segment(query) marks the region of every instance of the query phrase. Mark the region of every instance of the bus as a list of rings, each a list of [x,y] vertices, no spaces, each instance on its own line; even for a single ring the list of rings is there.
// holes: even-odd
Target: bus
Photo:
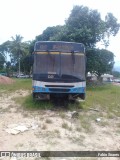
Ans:
[[[86,61],[85,48],[83,44],[81,43],[70,42],[56,41],[37,41],[34,46],[33,59],[33,75],[32,79],[33,99],[39,99],[43,100],[52,98],[53,97],[63,97],[67,99],[75,100],[77,98],[85,99],[86,83],[85,73],[86,67]]]

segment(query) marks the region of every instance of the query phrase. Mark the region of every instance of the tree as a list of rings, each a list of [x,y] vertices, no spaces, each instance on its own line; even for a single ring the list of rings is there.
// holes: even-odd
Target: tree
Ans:
[[[7,61],[7,57],[10,56],[10,41],[8,41],[4,42],[4,43],[0,45],[0,53],[4,56],[5,60],[6,61]]]
[[[21,63],[25,57],[29,54],[29,42],[22,42],[23,38],[22,36],[18,35],[16,35],[14,39],[14,37],[12,37],[11,46],[12,59],[14,63],[14,64],[18,64],[19,68],[18,66],[19,70],[19,75],[21,71],[21,66],[25,65],[26,64],[21,64]],[[26,67],[22,67],[22,69],[24,68]]]
[[[57,36],[60,32],[61,34],[61,31],[63,27],[64,26],[56,25],[58,26],[48,27],[46,28],[41,35],[37,36],[36,37],[36,41],[52,41],[54,39],[55,41],[56,34]]]
[[[94,73],[98,75],[99,78],[102,74],[107,73],[111,73],[114,63],[114,54],[111,52],[107,50],[103,49],[89,49],[91,50],[87,50],[86,55],[87,53],[87,72]]]
[[[10,72],[17,72],[18,69],[20,75],[20,71],[27,73],[28,73],[29,69],[28,70],[28,65],[31,69],[31,64],[30,66],[27,61],[27,63],[25,63],[25,60],[28,55],[30,55],[31,49],[30,47],[33,42],[27,41],[29,42],[22,42],[23,37],[19,35],[16,35],[14,39],[14,37],[12,37],[12,41],[7,41],[0,45],[0,53],[5,57],[6,65],[6,70]],[[7,57],[11,58],[10,59],[10,62],[8,62]]]
[[[66,26],[67,26],[69,32],[68,36],[68,40],[71,41],[81,42],[85,44],[85,46],[91,48],[91,47],[95,47],[96,43],[101,41],[102,40],[103,40],[105,45],[107,45],[108,44],[110,35],[111,35],[115,36],[119,30],[120,26],[119,22],[118,24],[117,21],[117,19],[110,13],[108,13],[105,19],[105,21],[102,20],[100,14],[97,10],[91,10],[87,7],[81,6],[74,6],[74,7],[69,17],[66,22]]]
[[[19,35],[16,35],[14,39],[14,37],[10,37],[12,38],[11,48],[11,52],[12,52],[14,56],[13,55],[14,59],[13,60],[19,63],[19,75],[21,71],[20,68],[20,59],[23,53],[22,41],[23,37]]]
[[[36,37],[36,41],[40,40],[41,41],[52,41],[50,40],[59,41],[70,41],[82,43],[87,47],[85,48],[93,48],[95,47],[97,42],[103,41],[104,45],[107,46],[109,45],[109,38],[111,35],[114,36],[118,33],[120,26],[119,22],[118,24],[117,21],[118,20],[114,17],[112,13],[108,13],[105,17],[105,20],[102,20],[101,17],[100,13],[96,10],[89,9],[88,7],[82,6],[74,6],[68,19],[66,20],[65,25],[61,26],[48,27],[48,28],[44,30],[42,34]]]
[[[44,40],[48,41],[52,40],[57,41],[70,41],[82,43],[84,44],[86,48],[87,58],[87,72],[96,73],[100,78],[101,74],[103,74],[109,72],[111,72],[114,62],[114,55],[111,51],[95,49],[97,43],[101,41],[103,41],[105,46],[109,46],[109,39],[110,35],[115,36],[119,30],[120,26],[119,22],[117,24],[117,19],[110,13],[109,12],[106,16],[104,21],[103,19],[102,21],[100,13],[96,10],[92,10],[87,7],[81,6],[75,6],[71,12],[71,13],[64,26],[49,27],[45,30],[44,30],[42,35],[37,36],[35,41],[40,40],[40,41]]]
[[[4,67],[5,62],[5,58],[3,54],[1,52],[0,54],[0,69],[1,71]]]
[[[120,72],[116,71],[112,71],[112,75],[117,78],[120,78]]]
[[[105,17],[105,32],[103,34],[103,41],[106,47],[109,45],[109,38],[112,34],[114,36],[118,33],[120,26],[119,22],[118,24],[117,22],[117,19],[114,17],[112,13],[108,13]]]
[[[10,49],[10,41],[8,41],[4,42],[4,43],[0,45],[0,53],[2,57],[0,57],[0,67],[2,64],[2,70],[7,73],[7,76],[10,76],[11,68],[11,61],[10,63],[7,59],[7,57],[11,56]]]
[[[8,62],[6,62],[6,71],[8,78],[10,76],[11,70],[11,64],[8,60]]]

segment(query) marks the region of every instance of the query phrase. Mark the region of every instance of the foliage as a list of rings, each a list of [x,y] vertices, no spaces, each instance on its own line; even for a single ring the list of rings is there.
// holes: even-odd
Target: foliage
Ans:
[[[91,49],[86,51],[87,57],[87,72],[94,73],[96,73],[99,77],[103,74],[106,73],[110,73],[112,70],[114,63],[114,54],[111,52],[107,50],[103,49]]]
[[[120,72],[116,71],[112,71],[112,75],[117,78],[120,78]]]
[[[102,20],[100,14],[97,10],[91,10],[87,7],[81,6],[74,6],[74,7],[67,21],[66,22],[69,32],[69,39],[73,41],[80,42],[84,43],[86,47],[90,47],[90,48],[95,46],[98,41],[99,43],[102,39],[103,41],[106,46],[109,41],[110,40],[106,38],[109,38],[111,34],[112,35],[115,36],[119,30],[120,24],[117,23],[117,19],[111,14],[113,13],[108,13],[105,18],[105,21]]]
[[[24,56],[25,52],[25,48],[26,46],[25,45],[27,44],[22,43],[22,41],[23,37],[19,35],[16,35],[14,39],[14,37],[11,37],[12,39],[10,46],[11,51],[12,55],[11,56],[14,63],[14,64],[18,63],[19,59],[23,56]]]
[[[7,63],[7,57],[9,50],[9,41],[4,42],[1,46],[0,44],[0,68],[4,70],[5,63]],[[9,55],[10,57],[10,54]]]
[[[0,45],[0,52],[5,58],[6,60],[7,58],[7,53],[10,57],[10,41],[8,41],[4,42],[4,43]]]
[[[13,41],[11,43],[11,47],[13,60],[16,65],[18,66],[19,61],[20,59],[21,70],[22,72],[27,73],[29,74],[31,69],[31,67],[28,61],[27,60],[27,56],[30,54],[29,49],[30,51],[30,46],[31,42],[30,41],[28,42],[22,42],[23,37],[19,35],[16,35],[15,39],[13,36],[12,39]]]
[[[31,67],[26,59],[26,57],[30,54],[29,50],[30,52],[30,46],[31,42],[22,42],[23,38],[22,36],[18,35],[14,36],[16,37],[11,37],[12,39],[11,41],[7,41],[0,45],[0,51],[4,56],[5,58],[6,56],[6,69],[8,76],[11,71],[13,72],[14,71],[16,72],[18,69],[18,64],[20,60],[21,70],[22,72],[29,73],[31,68]],[[7,62],[7,56],[11,57],[10,58],[10,60],[11,61]]]
[[[97,10],[89,10],[89,8],[88,7],[78,6],[74,6],[74,7],[67,21],[66,20],[66,24],[67,26],[69,31],[68,38],[70,41],[81,42],[85,44],[85,46],[89,47],[93,47],[96,43],[100,41],[102,37],[102,33],[104,32],[104,23],[102,19],[101,21],[100,12],[99,14]]]
[[[30,62],[30,56],[28,55],[23,57],[22,57],[20,62],[21,64],[21,71],[25,73],[26,74],[31,74],[31,70],[32,64]]]
[[[114,36],[118,33],[120,26],[119,22],[117,24],[117,19],[114,17],[112,13],[108,13],[105,17],[105,20],[102,20],[101,17],[100,13],[96,10],[89,9],[88,7],[80,6],[74,6],[72,10],[70,15],[63,26],[55,26],[46,28],[41,35],[37,36],[35,41],[39,41],[37,40],[44,41],[70,41],[82,43],[85,45],[87,53],[87,71],[91,72],[95,72],[99,77],[102,73],[111,72],[114,62],[114,57],[112,52],[105,50],[103,50],[95,49],[98,42],[103,41],[104,45],[107,46],[109,45],[109,38],[111,35]]]
[[[31,55],[34,51],[34,45],[36,41],[34,40],[32,41],[30,41],[29,46],[29,52]]]
[[[58,26],[48,27],[43,31],[42,35],[36,36],[36,41],[53,41],[54,40],[55,41],[59,39],[58,36],[59,38],[59,34],[61,34],[63,27],[64,26],[56,25]]]
[[[11,64],[8,60],[8,62],[6,62],[6,70],[7,76],[10,76],[11,70]]]
[[[73,11],[72,9],[71,13],[64,26],[59,26],[49,27],[45,30],[44,30],[42,34],[36,37],[36,42],[37,40],[44,41],[52,41],[50,40],[59,41],[71,41],[83,43],[87,48],[90,48],[95,47],[96,43],[102,41],[103,41],[105,46],[108,46],[109,42],[109,38],[112,34],[114,36],[118,33],[120,26],[119,22],[118,24],[117,21],[117,19],[111,14],[113,13],[108,13],[105,18],[105,21],[101,19],[101,17],[100,13],[96,10],[92,10],[87,7],[81,6],[74,6]]]
[[[4,68],[5,58],[3,54],[1,52],[0,55],[0,70],[2,70]]]

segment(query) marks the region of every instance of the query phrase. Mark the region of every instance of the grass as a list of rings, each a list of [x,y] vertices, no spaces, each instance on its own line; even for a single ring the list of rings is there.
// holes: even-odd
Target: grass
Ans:
[[[8,85],[2,84],[0,86],[0,92],[2,92],[7,93],[5,92],[9,93],[7,92],[13,92],[17,90],[23,89],[24,90],[31,90],[32,88],[32,80],[30,79],[13,79],[16,81],[13,83]]]
[[[105,127],[109,125],[109,123],[105,121],[101,121],[101,122],[97,124],[103,127]]]
[[[22,143],[18,143],[16,146],[16,148],[23,147],[25,145]]]
[[[68,124],[65,122],[62,123],[62,128],[67,129],[69,128]]]
[[[73,136],[68,138],[74,143],[76,143],[82,146],[84,146],[84,141],[85,137],[82,135],[80,136]]]
[[[106,112],[107,114],[106,118],[112,118],[115,116],[120,116],[120,97],[119,99],[120,91],[120,87],[118,86],[114,86],[111,84],[107,84],[109,85],[93,86],[88,86],[87,89],[86,94],[86,98],[85,102],[81,102],[80,104],[76,103],[69,103],[69,108],[68,106],[67,110],[77,110],[81,109],[85,111],[86,109],[88,112],[89,108],[92,108],[100,110],[100,112]],[[48,101],[33,101],[32,96],[33,95],[27,95],[29,96],[15,98],[15,101],[23,106],[24,106],[24,108],[29,110],[32,109],[51,109],[53,108],[53,104]],[[29,92],[32,88],[32,80],[30,79],[15,79],[15,83],[8,85],[0,85],[0,95],[1,97],[3,93],[7,93],[8,94],[13,93],[17,90],[29,90]],[[65,114],[64,113],[60,113],[60,114],[63,119],[65,118]]]
[[[0,108],[0,112],[9,112],[10,114],[10,108]]]
[[[80,127],[76,127],[76,131],[81,132],[82,130],[82,128]]]
[[[85,103],[86,102],[79,102],[81,103],[75,102],[69,102],[68,107],[69,110],[72,111],[78,110],[81,109],[85,109],[83,107]]]
[[[22,103],[22,105],[23,105],[25,109],[36,109],[34,110],[39,109],[52,109],[53,107],[52,103],[48,101],[43,101],[33,100],[31,95],[30,95],[26,97],[25,97]]]
[[[42,139],[47,138],[47,141],[49,139],[53,140],[53,138],[60,138],[61,136],[60,136],[60,133],[59,130],[57,131],[56,130],[50,131],[46,129],[44,132],[41,132],[42,131],[35,133],[35,135],[37,138],[42,138]],[[52,138],[52,139],[51,138]]]
[[[119,124],[118,122],[117,127],[120,128],[120,123]]]
[[[47,125],[45,124],[43,124],[42,127],[43,130],[46,130],[47,129]]]
[[[101,111],[104,111],[108,113],[108,114],[111,113],[115,114],[116,116],[120,116],[120,97],[119,99],[120,91],[120,87],[118,86],[114,86],[110,84],[108,85],[99,86],[93,87],[88,87],[87,90],[87,94],[85,103],[83,103],[83,108],[86,109],[93,108],[97,108]]]
[[[68,123],[64,122],[62,124],[62,128],[66,129],[70,131],[72,130],[72,127],[69,126]]]
[[[81,115],[80,117],[79,115],[79,122],[81,126],[84,130],[86,133],[92,133],[93,131],[93,129],[91,125],[91,120],[90,122],[89,116],[85,115]]]
[[[54,132],[55,134],[60,135],[60,131],[57,129],[55,129]]]
[[[25,97],[21,96],[23,97],[19,97],[13,98],[14,101],[24,107],[24,109],[30,110],[39,109],[50,109],[54,106],[49,102],[45,101],[36,101],[32,99],[32,94],[29,95]],[[0,85],[0,95],[1,97],[3,93],[7,94],[8,95],[11,93],[13,93],[18,90],[28,90],[28,91],[32,90],[32,80],[30,79],[15,79],[15,82],[13,84],[5,85]]]
[[[62,111],[61,112],[60,110],[59,115],[62,119],[65,119],[66,118],[66,114]]]
[[[14,101],[24,107],[23,108],[23,109],[28,110],[36,110],[43,109],[41,110],[52,109],[53,108],[53,104],[51,102],[47,101],[45,101],[33,100],[32,95],[31,93],[30,95],[29,95],[25,97],[18,97],[14,98]]]
[[[46,123],[51,124],[52,122],[52,120],[50,119],[46,119]]]

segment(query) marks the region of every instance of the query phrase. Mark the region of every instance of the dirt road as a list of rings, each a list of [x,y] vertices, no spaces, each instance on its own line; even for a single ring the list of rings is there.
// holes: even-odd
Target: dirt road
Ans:
[[[120,151],[120,117],[114,117],[110,119],[105,118],[105,113],[102,111],[96,112],[98,111],[92,110],[86,111],[82,109],[78,111],[79,117],[73,117],[73,111],[68,110],[64,109],[60,110],[61,109],[49,110],[29,110],[25,109],[19,104],[14,101],[15,97],[24,97],[31,93],[28,91],[19,90],[10,95],[8,94],[1,94],[0,99],[0,150],[3,151],[13,150],[22,151],[32,151],[30,150],[37,151],[51,150],[58,151],[89,151],[87,150],[93,151],[97,150],[98,151],[108,150],[109,151],[113,151],[117,150]],[[118,158],[108,158],[112,160]],[[79,157],[75,159],[80,159]],[[86,117],[89,115],[89,118]]]

